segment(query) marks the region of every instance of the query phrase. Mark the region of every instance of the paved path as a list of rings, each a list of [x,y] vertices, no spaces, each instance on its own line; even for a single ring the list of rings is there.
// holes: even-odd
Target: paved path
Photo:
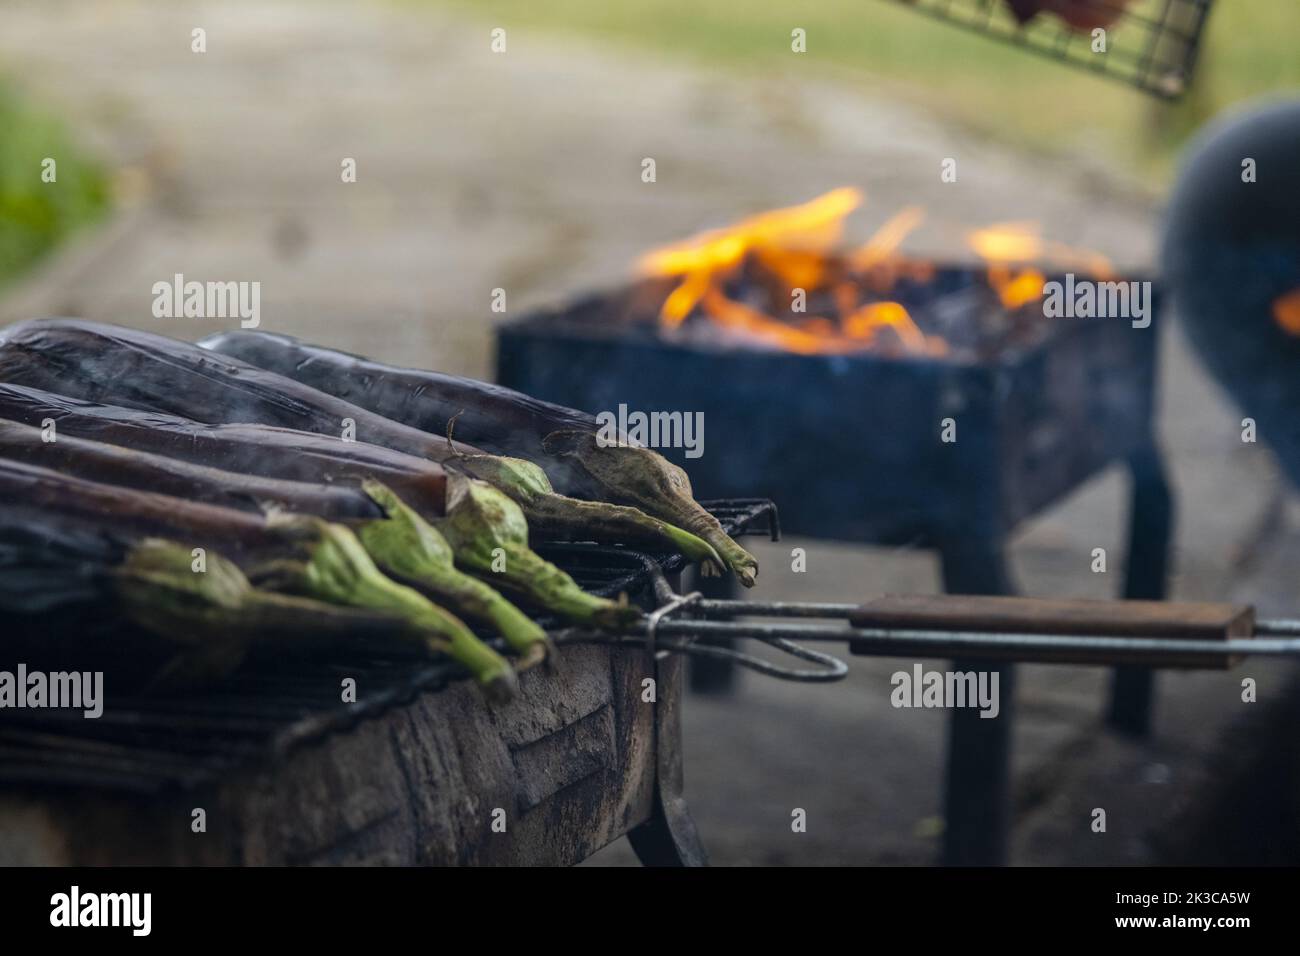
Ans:
[[[929,206],[938,220],[915,241],[926,248],[953,247],[961,226],[1025,217],[1050,223],[1057,238],[1103,246],[1120,260],[1144,262],[1149,252],[1148,210],[1097,191],[1072,168],[1053,169],[971,139],[889,103],[870,101],[793,75],[748,78],[686,70],[650,58],[508,32],[508,53],[491,53],[487,25],[405,5],[329,2],[39,2],[6,7],[0,59],[38,95],[54,101],[116,160],[147,174],[152,204],[131,233],[71,274],[15,295],[0,307],[0,318],[59,308],[98,318],[149,323],[152,283],[180,271],[193,278],[262,281],[264,325],[365,347],[371,352],[485,373],[490,367],[490,290],[505,287],[512,312],[575,290],[618,281],[638,251],[759,208],[796,202],[847,182],[866,188],[869,204],[855,226],[865,231],[907,202]],[[199,337],[213,322],[168,320],[171,332]],[[938,164],[948,155],[959,159],[958,183],[940,184]],[[206,28],[208,53],[190,52],[190,30]],[[358,182],[341,183],[342,158],[357,159]],[[641,182],[642,158],[657,160],[657,183]]]
[[[62,312],[135,324],[194,339],[230,322],[151,319],[151,285],[169,277],[261,281],[263,326],[400,361],[481,375],[491,368],[491,289],[506,288],[511,313],[622,278],[635,254],[660,241],[849,183],[865,188],[869,203],[852,228],[862,235],[903,204],[920,203],[933,213],[910,247],[953,254],[963,227],[1000,220],[1037,219],[1055,239],[1101,249],[1123,265],[1146,267],[1152,255],[1155,211],[1142,197],[1086,170],[986,144],[892,102],[850,93],[808,74],[801,59],[784,71],[747,76],[676,66],[655,57],[508,30],[508,54],[490,53],[488,24],[410,5],[284,0],[212,2],[7,3],[0,33],[0,63],[77,124],[115,167],[129,201],[108,229],[79,241],[0,302],[0,319]],[[719,861],[925,861],[934,853],[943,734],[940,717],[888,707],[888,676],[897,662],[859,664],[850,682],[830,689],[793,688],[749,679],[736,698],[693,700],[687,711],[689,787],[706,837]],[[1289,563],[1276,557],[1286,524],[1251,567],[1241,561],[1277,494],[1268,454],[1236,440],[1235,419],[1174,337],[1167,343],[1162,428],[1182,502],[1177,593],[1185,597],[1257,596],[1286,610]],[[1023,681],[1016,778],[1022,796],[1017,859],[1056,862],[1077,821],[1061,800],[1093,806],[1094,793],[1062,793],[1058,778],[1081,761],[1107,779],[1095,731],[1105,674],[1096,670],[1034,667]],[[1122,478],[1108,474],[1028,529],[1016,544],[1016,566],[1027,592],[1054,595],[1111,594],[1117,578],[1087,572],[1091,548],[1121,549]],[[816,574],[785,574],[789,544],[767,548],[759,596],[843,599],[856,594],[935,589],[934,559],[807,543]],[[1195,777],[1220,727],[1240,711],[1231,674],[1166,678],[1156,750],[1135,751],[1137,766],[1159,751],[1171,788]],[[809,834],[789,833],[790,807],[809,809]],[[1140,859],[1142,843],[1116,839],[1111,858]],[[939,163],[957,157],[958,183],[940,184]],[[208,53],[190,53],[190,30],[206,28]],[[340,182],[342,158],[357,159],[358,182]],[[658,182],[641,182],[641,159],[657,161]]]

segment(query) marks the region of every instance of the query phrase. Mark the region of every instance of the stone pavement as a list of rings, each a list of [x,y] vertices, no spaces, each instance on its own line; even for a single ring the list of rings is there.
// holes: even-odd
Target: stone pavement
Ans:
[[[46,0],[7,4],[0,33],[0,67],[74,124],[114,168],[123,198],[120,214],[105,229],[83,237],[0,299],[0,320],[58,313],[129,323],[195,339],[232,322],[151,318],[152,285],[180,271],[187,279],[261,281],[263,327],[402,362],[485,376],[492,367],[492,289],[506,288],[510,314],[623,279],[630,261],[648,247],[762,208],[798,202],[841,184],[864,187],[869,201],[851,227],[860,237],[904,204],[923,204],[932,215],[907,248],[960,255],[962,229],[999,220],[1037,219],[1051,238],[1101,250],[1125,267],[1147,268],[1155,245],[1156,204],[1117,175],[1008,150],[932,120],[895,101],[847,91],[801,63],[756,75],[675,65],[672,58],[553,39],[416,5],[268,0],[74,3]],[[937,844],[943,717],[889,707],[889,676],[899,662],[857,660],[849,682],[815,689],[746,678],[735,697],[691,699],[686,711],[688,794],[717,862],[928,862]],[[1187,800],[1203,777],[1222,731],[1241,715],[1239,675],[1258,676],[1262,699],[1281,690],[1286,673],[1258,662],[1229,673],[1162,677],[1156,741],[1140,748],[1097,733],[1106,675],[1098,669],[1027,667],[1022,678],[1016,760],[1018,863],[1151,859],[1159,801]],[[1161,429],[1181,503],[1175,593],[1182,598],[1260,600],[1269,611],[1290,610],[1296,534],[1267,451],[1238,441],[1236,419],[1174,334],[1166,340]],[[1026,593],[1057,596],[1112,594],[1119,575],[1088,572],[1091,548],[1122,549],[1123,477],[1109,473],[1026,529],[1015,543],[1013,562]],[[791,541],[758,549],[765,566],[756,597],[842,600],[887,591],[933,591],[938,584],[933,556]],[[1087,842],[1087,808],[1114,806],[1112,835]],[[789,574],[789,547],[809,548],[810,574]],[[941,185],[937,167],[949,155],[959,161],[958,183]],[[489,27],[508,28],[508,53],[490,52]],[[790,833],[790,808],[808,809],[808,834]],[[207,30],[207,53],[190,52],[192,28]],[[358,182],[340,182],[343,158],[357,159]],[[657,183],[641,182],[642,158],[657,160]],[[626,862],[627,848],[615,845],[595,862]]]

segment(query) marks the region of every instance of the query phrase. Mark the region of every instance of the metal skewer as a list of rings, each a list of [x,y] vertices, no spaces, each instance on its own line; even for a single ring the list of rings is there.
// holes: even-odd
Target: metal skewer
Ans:
[[[1135,615],[1132,636],[1091,632],[1082,626],[1076,631],[1058,626],[1051,633],[973,626],[956,612],[952,624],[907,627],[828,622],[871,617],[864,605],[851,603],[720,600],[704,599],[698,594],[676,595],[663,574],[654,568],[650,578],[659,608],[626,634],[614,635],[569,631],[556,636],[557,641],[644,644],[652,654],[680,653],[724,659],[781,679],[804,681],[835,681],[847,675],[847,665],[832,655],[802,647],[799,642],[844,642],[855,655],[1011,660],[1102,666],[1119,663],[1136,663],[1156,667],[1227,667],[1240,657],[1300,657],[1300,619],[1255,620],[1249,608],[1224,608],[1249,624],[1249,633],[1236,633],[1227,625],[1213,638],[1168,632],[1169,622],[1163,620],[1159,637],[1141,633],[1152,621]],[[755,639],[793,656],[820,664],[821,669],[790,669],[732,649],[696,642],[721,638]],[[965,598],[926,598],[939,608],[959,611]],[[822,619],[829,623],[735,620],[747,618]],[[1032,599],[1008,599],[1016,611],[1040,604]]]

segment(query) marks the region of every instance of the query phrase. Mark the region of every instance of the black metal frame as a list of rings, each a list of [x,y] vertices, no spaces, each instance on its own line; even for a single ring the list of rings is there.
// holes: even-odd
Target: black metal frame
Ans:
[[[1001,865],[1006,862],[1015,690],[1015,664],[1006,664],[999,668],[1003,702],[998,718],[982,719],[976,711],[956,709],[950,718],[944,787],[945,827],[941,860],[948,865]],[[1127,464],[1131,479],[1123,598],[1157,600],[1166,598],[1169,554],[1173,523],[1173,501],[1160,451],[1153,439],[1129,456]],[[1016,594],[1002,540],[947,542],[940,548],[944,591],[955,594]],[[1154,693],[1154,671],[1145,667],[1119,666],[1113,672],[1106,724],[1132,737],[1149,733]],[[953,670],[969,670],[968,662],[956,661]]]

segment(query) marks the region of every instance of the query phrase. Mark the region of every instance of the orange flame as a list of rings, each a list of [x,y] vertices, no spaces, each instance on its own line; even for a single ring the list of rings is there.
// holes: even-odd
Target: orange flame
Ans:
[[[765,212],[745,219],[728,228],[708,231],[643,255],[638,265],[642,274],[654,276],[681,276],[682,282],[663,304],[661,319],[670,329],[679,325],[704,298],[707,292],[716,288],[721,278],[733,272],[752,253],[766,268],[793,288],[811,288],[820,282],[825,254],[839,240],[845,217],[859,205],[862,197],[859,189],[840,188],[802,205]]]
[[[1274,318],[1280,328],[1290,335],[1300,337],[1300,287],[1281,296],[1274,301],[1272,310]]]
[[[901,210],[882,225],[868,241],[848,256],[849,263],[856,269],[865,270],[889,261],[894,255],[904,239],[920,225],[924,218],[924,211],[918,207],[912,206]]]
[[[1112,277],[1111,262],[1098,254],[1040,238],[1037,224],[1026,222],[1007,222],[971,231],[967,236],[968,245],[988,263],[987,278],[1006,308],[1015,309],[1041,298],[1046,278],[1042,272],[1032,267],[1012,268],[1013,263],[1048,262],[1063,268],[1075,268],[1100,280]]]
[[[866,243],[846,253],[835,254],[846,217],[862,203],[862,192],[845,186],[800,205],[764,212],[649,252],[638,261],[638,272],[647,277],[676,278],[678,282],[661,305],[660,322],[667,329],[676,329],[697,312],[719,326],[798,354],[827,354],[875,348],[914,354],[944,355],[948,344],[939,336],[925,334],[902,304],[889,297],[900,276],[927,282],[933,274],[934,263],[903,258],[897,249],[925,218],[921,208],[905,207],[884,223]],[[1032,223],[1005,223],[969,233],[969,246],[987,262],[987,280],[1007,309],[1015,309],[1042,298],[1045,274],[1027,263],[1048,262],[1070,265],[1097,276],[1109,276],[1110,264],[1100,256],[1041,239]],[[771,313],[727,295],[727,283],[742,276],[774,303],[786,303]],[[807,299],[823,292],[838,318],[803,314]]]

